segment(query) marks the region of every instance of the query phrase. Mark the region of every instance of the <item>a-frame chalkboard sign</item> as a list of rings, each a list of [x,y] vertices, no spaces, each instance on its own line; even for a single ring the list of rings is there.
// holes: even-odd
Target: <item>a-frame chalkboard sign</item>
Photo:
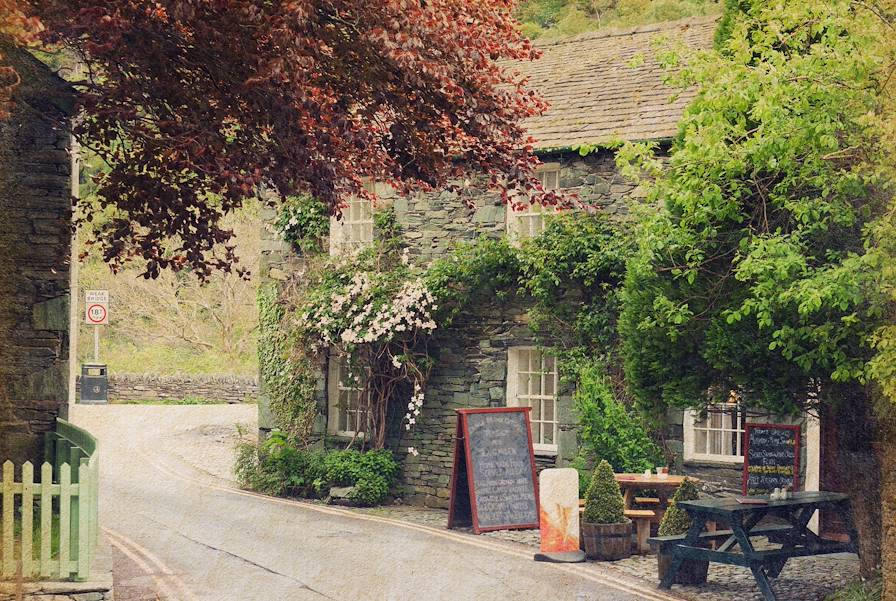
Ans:
[[[788,488],[794,491],[799,490],[800,458],[800,425],[762,424],[747,423],[745,428],[744,441],[743,493],[749,495],[762,495],[770,493],[776,488]]]
[[[538,527],[539,515],[535,465],[529,417],[530,407],[510,408],[458,409],[448,524],[449,528],[471,526],[476,534],[487,531],[510,529],[533,529]]]

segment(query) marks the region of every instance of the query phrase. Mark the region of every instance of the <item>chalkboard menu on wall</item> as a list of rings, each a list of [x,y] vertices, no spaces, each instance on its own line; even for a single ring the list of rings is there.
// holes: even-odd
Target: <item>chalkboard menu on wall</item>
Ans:
[[[536,488],[536,474],[529,419],[529,408],[457,409],[458,414],[448,527],[472,526],[475,533],[501,529],[537,528],[539,515]]]
[[[800,425],[754,424],[746,424],[743,475],[743,493],[750,495],[762,495],[770,493],[776,488],[789,488],[794,491],[799,488]]]

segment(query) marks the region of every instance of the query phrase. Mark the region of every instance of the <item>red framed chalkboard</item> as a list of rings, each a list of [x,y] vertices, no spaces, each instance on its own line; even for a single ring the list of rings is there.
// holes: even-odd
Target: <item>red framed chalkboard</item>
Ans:
[[[494,530],[538,528],[539,504],[537,492],[537,479],[528,407],[502,408],[458,409],[449,509],[448,528],[471,526],[475,534]]]
[[[776,488],[789,487],[794,491],[799,489],[801,442],[800,443],[801,427],[796,425],[746,423],[744,438],[744,458],[742,480],[742,494],[765,494]],[[756,468],[768,468],[767,472]],[[785,473],[789,467],[790,474]]]

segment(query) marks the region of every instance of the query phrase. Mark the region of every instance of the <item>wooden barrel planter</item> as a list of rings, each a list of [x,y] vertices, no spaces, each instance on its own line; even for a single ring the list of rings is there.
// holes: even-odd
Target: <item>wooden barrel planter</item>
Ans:
[[[630,557],[631,551],[632,521],[626,519],[626,522],[614,524],[603,524],[581,523],[581,530],[583,546],[587,557],[591,559],[610,561],[624,559]]]
[[[677,584],[694,586],[705,584],[707,580],[709,562],[705,561],[689,559],[683,560],[673,583]],[[661,581],[670,568],[673,558],[672,552],[661,547],[657,555],[658,563],[658,576]]]

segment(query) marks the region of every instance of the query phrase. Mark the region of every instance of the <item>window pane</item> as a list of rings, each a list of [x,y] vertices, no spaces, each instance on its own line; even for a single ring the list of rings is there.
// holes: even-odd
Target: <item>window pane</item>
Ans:
[[[524,373],[519,373],[517,377],[518,379],[518,385],[517,394],[518,396],[522,395],[524,396],[529,394],[529,378],[528,374]]]
[[[695,430],[695,452],[700,453],[708,453],[707,444],[707,432],[704,430]]]
[[[531,404],[532,410],[530,413],[530,420],[541,420],[541,416],[540,403],[536,402]]]
[[[554,442],[553,428],[553,424],[545,424],[543,427],[543,444],[553,444]]]
[[[546,421],[555,421],[554,415],[555,403],[553,400],[544,400],[543,403],[543,419]]]
[[[709,431],[710,443],[710,448],[709,452],[712,454],[721,454],[722,450],[722,439],[720,431]]]
[[[537,444],[542,444],[542,430],[540,422],[532,422],[531,424],[532,430],[533,442]]]

